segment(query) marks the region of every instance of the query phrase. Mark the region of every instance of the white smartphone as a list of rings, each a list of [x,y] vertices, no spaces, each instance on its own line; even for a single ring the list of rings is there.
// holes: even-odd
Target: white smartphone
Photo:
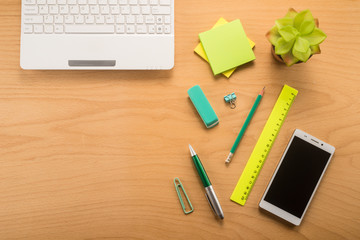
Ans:
[[[300,225],[301,222],[314,195],[328,165],[335,151],[334,147],[296,128],[289,142],[277,167],[269,183],[259,204],[260,208],[264,209],[295,225]]]

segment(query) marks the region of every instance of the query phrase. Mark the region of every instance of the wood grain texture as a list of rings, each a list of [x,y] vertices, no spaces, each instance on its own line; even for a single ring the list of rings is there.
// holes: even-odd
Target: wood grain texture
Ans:
[[[0,0],[0,239],[358,239],[360,235],[360,125],[359,84],[360,0],[328,1],[288,1],[280,0],[242,1],[176,0],[176,47],[175,68],[170,71],[23,71],[19,66],[20,26],[20,0]],[[304,130],[336,147],[335,155],[301,226],[292,227],[259,210],[258,203],[295,127]],[[329,36],[321,46],[322,54],[314,56],[306,63],[289,68],[276,62],[270,54],[270,46],[264,36],[275,20],[285,14],[289,6],[299,10],[309,8],[320,21],[320,26]],[[192,52],[198,41],[198,33],[209,29],[221,16],[229,20],[240,18],[249,37],[256,42],[254,63],[239,68],[230,79],[213,76],[208,65]],[[228,200],[231,194],[284,83],[300,90],[245,206],[240,206]],[[188,148],[189,142],[196,149],[209,175],[226,215],[223,221],[216,220],[207,203],[202,186],[191,161]],[[219,117],[220,125],[206,130],[187,96],[187,89],[196,84],[201,86]],[[265,85],[266,93],[229,167],[225,166],[224,161],[258,92]],[[175,176],[181,179],[196,210],[186,217],[181,210],[172,181]],[[238,94],[237,108],[233,111],[224,103],[223,96],[234,91]]]

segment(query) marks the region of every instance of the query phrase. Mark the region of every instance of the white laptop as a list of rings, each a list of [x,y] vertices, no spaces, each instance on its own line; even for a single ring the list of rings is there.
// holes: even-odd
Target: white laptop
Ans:
[[[171,69],[174,65],[174,0],[22,0],[21,39],[20,66],[24,69],[125,69],[133,70],[140,69],[146,70]]]

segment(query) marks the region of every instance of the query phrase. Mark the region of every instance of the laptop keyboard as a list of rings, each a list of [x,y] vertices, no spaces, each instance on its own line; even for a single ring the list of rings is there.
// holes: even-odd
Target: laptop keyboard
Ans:
[[[28,34],[164,34],[172,34],[172,27],[173,23],[172,14],[173,0],[23,0],[23,33]]]

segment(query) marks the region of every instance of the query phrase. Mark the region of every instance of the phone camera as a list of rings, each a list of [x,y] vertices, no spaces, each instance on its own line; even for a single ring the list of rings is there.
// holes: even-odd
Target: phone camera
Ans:
[[[321,143],[321,146],[323,146],[323,143]]]

